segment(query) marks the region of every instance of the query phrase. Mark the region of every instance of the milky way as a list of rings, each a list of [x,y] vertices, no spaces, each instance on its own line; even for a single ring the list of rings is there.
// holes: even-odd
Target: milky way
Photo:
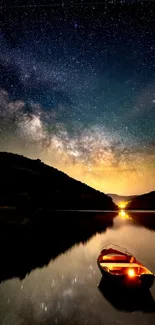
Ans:
[[[155,55],[154,34],[155,28],[154,3],[138,3],[114,4],[87,4],[79,5],[55,6],[46,7],[38,0],[37,6],[29,7],[20,6],[7,7],[3,6],[1,11],[0,46],[0,150],[16,152],[34,158],[40,158],[45,162],[90,185],[104,192],[114,192],[122,194],[130,194],[146,192],[155,189],[155,62]]]

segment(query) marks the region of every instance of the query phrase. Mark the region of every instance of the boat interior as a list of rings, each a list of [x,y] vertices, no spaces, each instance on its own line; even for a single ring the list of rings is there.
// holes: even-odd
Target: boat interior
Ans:
[[[110,274],[120,275],[124,275],[126,274],[131,277],[135,276],[139,276],[143,274],[152,274],[152,272],[146,268],[135,263],[111,263],[100,263],[100,266],[106,271],[112,273]]]
[[[99,259],[99,261],[101,268],[108,272],[109,272],[112,274],[119,275],[123,275],[127,274],[130,277],[139,276],[143,274],[152,274],[152,272],[145,267],[136,260],[135,257],[134,257],[130,255],[108,254],[106,255],[101,255]]]
[[[100,256],[103,258],[101,259],[105,261],[104,262],[128,262],[128,263],[130,262],[134,262],[135,258],[133,256],[127,255],[123,254],[125,255],[119,254],[106,254],[108,255],[104,255]]]

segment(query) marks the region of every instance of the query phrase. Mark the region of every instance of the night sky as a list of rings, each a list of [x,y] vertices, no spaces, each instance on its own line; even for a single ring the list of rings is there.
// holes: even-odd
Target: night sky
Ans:
[[[24,1],[12,1],[12,7],[3,5],[0,11],[0,150],[20,153],[28,157],[39,158],[46,163],[89,185],[106,193],[131,194],[137,194],[155,190],[155,6],[154,2],[123,1],[118,3],[114,1],[95,4],[95,1],[89,2],[63,2],[59,6],[57,2],[50,1],[51,7],[48,2],[37,0],[37,6],[29,6],[29,1],[26,2],[27,6],[23,6]]]

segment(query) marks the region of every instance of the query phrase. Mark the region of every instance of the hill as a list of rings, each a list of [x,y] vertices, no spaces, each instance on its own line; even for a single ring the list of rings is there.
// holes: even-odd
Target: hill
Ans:
[[[0,152],[0,178],[1,182],[0,191],[0,206],[5,206],[9,207],[11,206],[20,208],[25,210],[34,209],[96,209],[113,210],[117,209],[111,198],[104,194],[78,181],[73,179],[64,173],[56,169],[45,164],[38,159],[36,160],[30,159],[16,154],[10,153]]]
[[[155,210],[155,191],[152,191],[152,192],[141,195],[138,196],[132,199],[127,206],[127,209],[134,210]]]

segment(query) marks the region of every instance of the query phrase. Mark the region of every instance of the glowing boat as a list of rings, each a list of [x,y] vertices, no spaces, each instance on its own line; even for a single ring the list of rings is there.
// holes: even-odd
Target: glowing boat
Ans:
[[[115,245],[106,245],[102,250],[97,260],[98,265],[104,279],[108,280],[114,284],[123,285],[132,287],[133,286],[140,286],[149,288],[153,285],[154,281],[154,274],[133,256],[123,248]]]

